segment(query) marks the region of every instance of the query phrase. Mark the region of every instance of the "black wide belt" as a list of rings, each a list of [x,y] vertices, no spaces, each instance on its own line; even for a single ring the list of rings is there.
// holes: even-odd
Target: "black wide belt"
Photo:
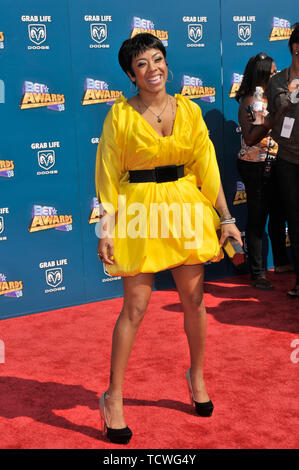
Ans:
[[[179,178],[184,177],[184,165],[177,166],[175,165],[171,165],[165,166],[156,167],[152,169],[144,170],[135,170],[129,171],[130,179],[130,183],[147,182],[154,182],[159,183],[178,180]]]

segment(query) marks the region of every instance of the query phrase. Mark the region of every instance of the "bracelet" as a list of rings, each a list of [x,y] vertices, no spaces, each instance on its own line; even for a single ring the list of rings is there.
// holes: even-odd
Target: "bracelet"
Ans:
[[[236,223],[236,219],[233,217],[226,219],[220,221],[220,225],[230,224],[234,224]]]

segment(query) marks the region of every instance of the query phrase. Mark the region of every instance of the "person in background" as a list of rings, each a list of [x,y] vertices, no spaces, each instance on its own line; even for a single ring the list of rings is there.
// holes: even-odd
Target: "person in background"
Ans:
[[[284,69],[270,80],[267,92],[269,120],[266,119],[263,126],[266,131],[272,129],[271,134],[278,144],[279,148],[277,156],[278,192],[283,203],[286,215],[291,246],[291,251],[295,269],[296,277],[295,285],[287,292],[289,296],[299,298],[299,22],[294,25],[288,44],[292,59],[290,66]]]
[[[260,53],[250,58],[245,69],[242,82],[236,96],[239,106],[238,119],[242,131],[241,146],[238,156],[237,167],[246,189],[248,214],[245,233],[248,252],[248,259],[252,280],[252,285],[257,289],[273,290],[273,286],[266,276],[263,255],[263,241],[266,223],[269,215],[268,229],[272,247],[274,265],[276,273],[287,272],[294,270],[289,263],[286,248],[285,219],[277,189],[277,175],[275,161],[278,145],[265,130],[261,125],[256,125],[248,120],[248,107],[253,106],[256,87],[261,87],[264,114],[267,107],[265,93],[270,77],[274,76],[277,71],[276,66],[272,58],[265,53]]]

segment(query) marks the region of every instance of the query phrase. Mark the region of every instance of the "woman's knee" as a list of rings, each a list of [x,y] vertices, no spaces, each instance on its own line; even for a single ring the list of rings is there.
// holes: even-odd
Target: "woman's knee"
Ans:
[[[202,290],[195,292],[191,293],[183,299],[183,305],[184,309],[187,309],[195,313],[196,312],[200,313],[204,308],[204,304],[203,291]]]
[[[124,305],[121,314],[127,318],[133,326],[138,327],[142,321],[146,312],[147,306],[147,302],[143,301],[135,302],[133,303],[129,302]]]

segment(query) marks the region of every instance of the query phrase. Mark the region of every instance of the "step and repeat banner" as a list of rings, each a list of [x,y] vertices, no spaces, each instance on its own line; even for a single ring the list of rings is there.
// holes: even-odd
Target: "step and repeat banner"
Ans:
[[[96,254],[99,209],[95,192],[94,178],[95,156],[104,119],[114,101],[121,95],[130,98],[135,93],[118,63],[117,55],[122,42],[130,36],[143,31],[151,32],[160,38],[166,47],[170,72],[167,90],[170,94],[181,93],[200,105],[216,150],[224,186],[232,213],[237,216],[243,231],[246,217],[246,197],[236,170],[236,157],[240,144],[237,121],[238,106],[233,97],[240,83],[245,65],[251,56],[262,51],[271,54],[280,70],[291,62],[287,44],[291,25],[295,20],[295,1],[286,1],[283,6],[270,0],[261,4],[254,0],[247,6],[241,6],[237,1],[221,0],[178,2],[153,0],[149,5],[142,5],[136,0],[126,2],[93,0],[34,0],[20,1],[0,0],[0,120],[1,129],[0,152],[0,319],[122,296],[121,278],[109,276]],[[206,265],[206,279],[216,279],[235,272],[226,258],[219,263]],[[169,272],[156,274],[155,289],[170,287],[173,282]]]

